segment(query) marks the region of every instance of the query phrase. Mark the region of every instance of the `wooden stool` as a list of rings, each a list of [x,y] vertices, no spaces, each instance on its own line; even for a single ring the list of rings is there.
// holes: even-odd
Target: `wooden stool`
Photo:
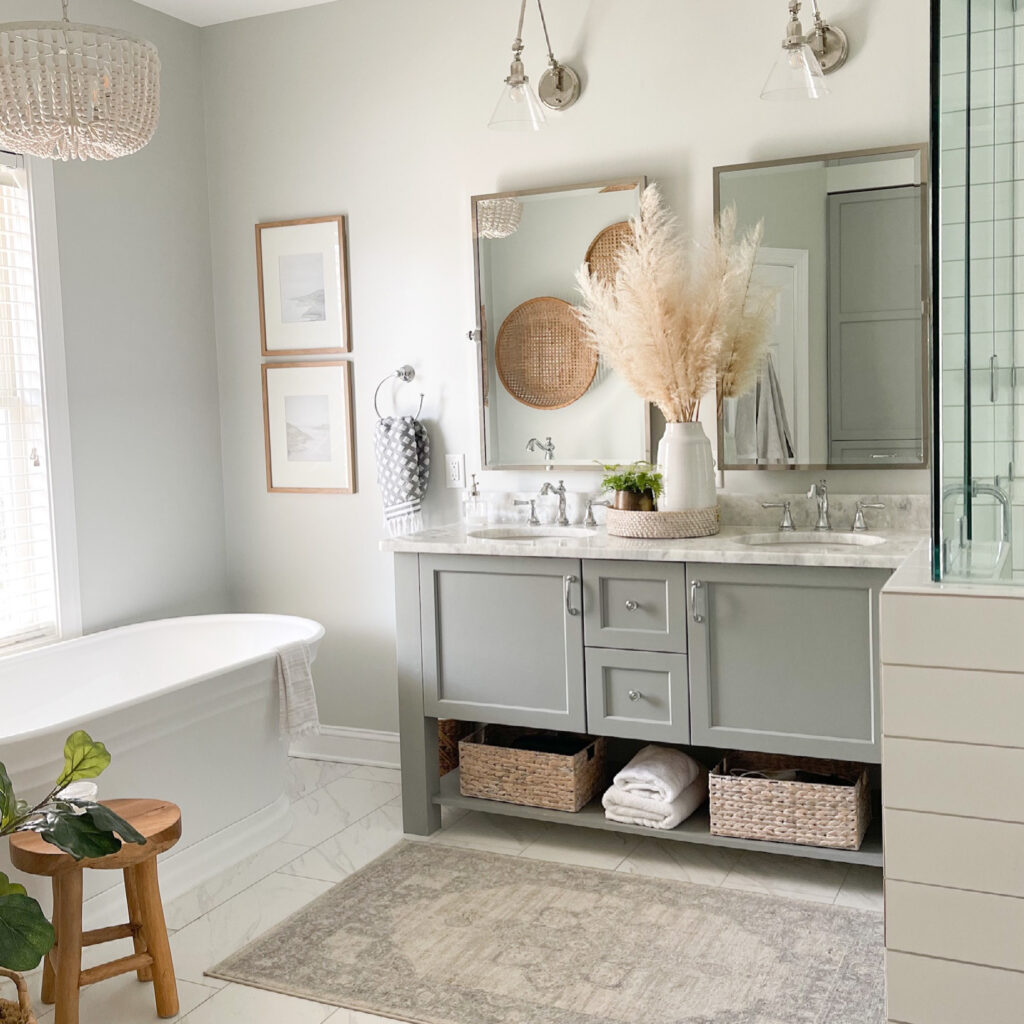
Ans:
[[[181,815],[178,806],[162,800],[124,799],[103,802],[147,838],[145,845],[124,843],[120,851],[105,857],[77,861],[31,832],[16,833],[9,838],[12,864],[24,873],[52,877],[56,944],[43,962],[42,1002],[55,1005],[55,1024],[79,1024],[79,988],[135,970],[140,981],[153,981],[157,1014],[163,1018],[175,1016],[179,1008],[174,971],[158,883],[157,856],[175,845],[181,835]],[[82,932],[83,874],[84,869],[123,870],[129,923]],[[136,953],[83,971],[82,967],[82,947],[132,937]]]

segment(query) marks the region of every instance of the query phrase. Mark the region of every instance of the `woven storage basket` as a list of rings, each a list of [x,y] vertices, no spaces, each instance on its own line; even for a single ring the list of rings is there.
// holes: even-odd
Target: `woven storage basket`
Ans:
[[[0,977],[10,979],[16,986],[18,999],[16,1003],[0,998],[0,1020],[7,1024],[37,1024],[33,1011],[26,982],[23,976],[5,968],[0,968]]]
[[[460,742],[460,792],[465,796],[571,812],[578,811],[593,799],[605,781],[605,741],[603,737],[574,736],[579,742],[580,750],[572,756],[517,749],[509,745],[519,737],[527,735],[553,735],[535,730],[515,729],[499,726],[486,726]]]
[[[870,820],[871,812],[868,774],[865,766],[846,762],[768,754],[731,753],[709,775],[710,829],[712,835],[851,850],[859,849]],[[730,775],[731,770],[758,772],[774,771],[792,768],[849,779],[854,784],[847,786],[776,780]]]
[[[439,763],[440,775],[444,776],[459,766],[459,741],[474,732],[478,727],[476,723],[460,721],[453,719],[440,719],[438,723],[439,745]]]
[[[606,518],[607,533],[613,536],[642,539],[695,538],[719,534],[721,526],[719,505],[710,508],[668,512],[650,512],[628,511],[608,507]]]
[[[591,275],[604,282],[612,282],[615,278],[618,252],[621,246],[633,238],[633,228],[629,221],[623,221],[611,225],[603,230],[595,237],[587,251],[585,259]]]
[[[500,327],[495,346],[495,360],[498,376],[508,392],[522,404],[539,409],[558,409],[572,404],[585,394],[593,382],[598,366],[598,354],[586,342],[583,327],[572,304],[553,297],[541,297],[524,302],[511,312]]]

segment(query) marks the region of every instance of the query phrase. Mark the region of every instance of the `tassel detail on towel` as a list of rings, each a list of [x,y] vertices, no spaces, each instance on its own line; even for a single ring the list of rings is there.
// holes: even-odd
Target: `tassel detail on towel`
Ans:
[[[430,443],[429,436],[422,422],[411,416],[379,418],[375,428],[375,447],[378,481],[384,504],[384,522],[390,536],[401,536],[423,529],[422,501],[426,494],[430,468]]]

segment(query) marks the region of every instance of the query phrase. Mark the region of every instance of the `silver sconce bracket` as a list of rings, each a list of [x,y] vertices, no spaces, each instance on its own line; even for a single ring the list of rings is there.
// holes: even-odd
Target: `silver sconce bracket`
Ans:
[[[538,95],[541,102],[551,110],[565,110],[572,106],[579,98],[581,91],[581,84],[579,76],[571,67],[554,61],[542,75],[538,84]]]
[[[824,74],[828,74],[841,68],[847,61],[849,54],[849,42],[846,33],[841,29],[832,25],[822,25],[816,27],[810,34],[807,40],[819,63]]]

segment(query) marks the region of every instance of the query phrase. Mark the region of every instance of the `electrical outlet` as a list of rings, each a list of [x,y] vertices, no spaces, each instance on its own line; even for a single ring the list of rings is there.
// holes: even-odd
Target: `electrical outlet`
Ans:
[[[445,479],[447,488],[464,488],[466,484],[466,460],[464,454],[445,454]]]

